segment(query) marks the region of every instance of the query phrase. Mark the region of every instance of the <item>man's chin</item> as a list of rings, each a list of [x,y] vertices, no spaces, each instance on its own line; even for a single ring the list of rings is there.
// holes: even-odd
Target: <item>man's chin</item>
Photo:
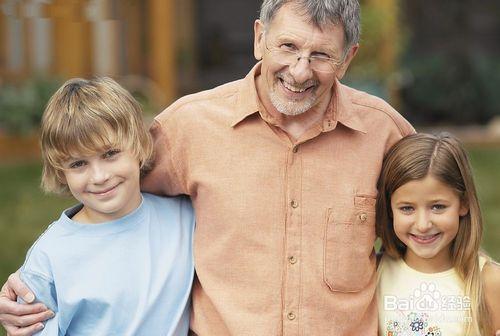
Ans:
[[[288,116],[296,116],[305,113],[310,110],[314,106],[313,102],[308,101],[299,103],[295,102],[284,102],[280,99],[273,95],[271,95],[270,99],[272,104],[277,111],[282,114]]]

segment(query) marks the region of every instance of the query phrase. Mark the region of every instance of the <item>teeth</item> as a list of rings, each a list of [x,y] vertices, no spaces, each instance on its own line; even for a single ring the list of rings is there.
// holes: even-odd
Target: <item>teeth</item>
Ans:
[[[307,89],[303,88],[296,88],[292,86],[284,81],[282,81],[284,86],[289,90],[297,93],[301,93],[305,91]]]
[[[422,240],[430,240],[434,238],[434,237],[438,235],[436,234],[433,235],[425,236],[414,235],[417,239]]]

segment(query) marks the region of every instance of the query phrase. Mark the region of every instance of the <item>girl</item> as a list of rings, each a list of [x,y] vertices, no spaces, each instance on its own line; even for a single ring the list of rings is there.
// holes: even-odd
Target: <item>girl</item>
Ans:
[[[378,183],[377,216],[377,232],[382,240],[384,253],[379,266],[378,302],[379,310],[379,335],[443,335],[494,335],[493,330],[500,330],[500,267],[479,251],[482,232],[482,218],[470,167],[465,151],[457,139],[448,134],[433,135],[415,134],[401,140],[386,154]]]

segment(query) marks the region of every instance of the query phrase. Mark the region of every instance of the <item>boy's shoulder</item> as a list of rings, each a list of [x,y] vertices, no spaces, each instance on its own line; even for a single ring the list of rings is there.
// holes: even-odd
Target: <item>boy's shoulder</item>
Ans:
[[[191,206],[191,202],[189,197],[185,195],[175,196],[162,196],[149,193],[142,192],[142,194],[144,201],[155,206],[163,206],[168,205],[166,206],[180,207]]]
[[[72,216],[67,214],[73,214],[77,212],[81,209],[81,205],[76,205],[72,207],[61,212],[60,217],[52,222],[47,227],[39,236],[33,244],[31,249],[36,248],[45,250],[50,249],[58,245],[53,242],[60,237],[67,234],[64,224],[64,217]]]
[[[67,235],[62,224],[63,220],[62,219],[65,215],[65,211],[70,211],[76,207],[74,207],[64,211],[58,219],[54,221],[42,232],[29,249],[26,255],[25,261],[20,269],[23,271],[35,272],[39,273],[49,269],[53,256],[60,254],[60,250],[65,248],[61,243],[60,245],[60,237]]]
[[[189,197],[184,195],[178,196],[160,196],[148,193],[142,193],[144,201],[147,204],[156,212],[173,214],[178,213],[183,213],[191,214],[194,212],[193,207],[191,201]]]

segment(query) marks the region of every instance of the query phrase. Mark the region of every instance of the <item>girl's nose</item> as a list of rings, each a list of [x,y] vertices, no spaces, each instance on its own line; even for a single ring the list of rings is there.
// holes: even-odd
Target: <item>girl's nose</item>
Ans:
[[[429,217],[427,213],[420,213],[418,216],[417,220],[416,218],[416,228],[421,232],[426,232],[431,229],[433,225],[430,216]]]

